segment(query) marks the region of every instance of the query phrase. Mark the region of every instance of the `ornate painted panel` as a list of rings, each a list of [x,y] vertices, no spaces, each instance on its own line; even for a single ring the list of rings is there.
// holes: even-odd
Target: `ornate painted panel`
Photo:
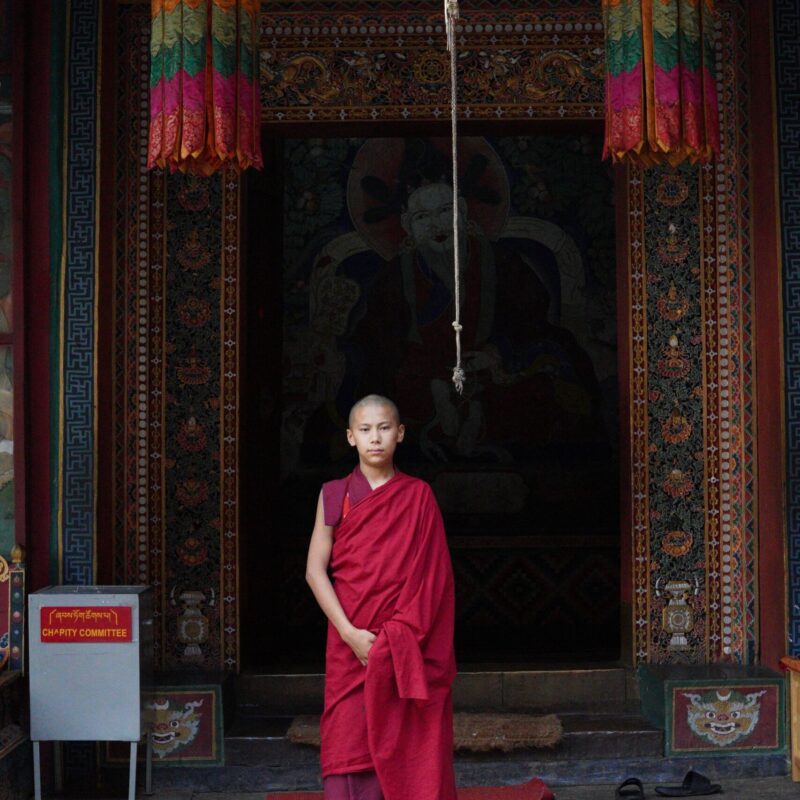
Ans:
[[[452,324],[452,162],[449,140],[435,137],[287,139],[273,163],[281,173],[283,220],[270,223],[283,275],[279,322],[265,335],[282,341],[282,376],[263,385],[281,411],[281,424],[254,446],[280,452],[278,482],[252,476],[270,496],[270,535],[283,541],[286,589],[275,615],[276,641],[308,643],[305,626],[324,630],[324,617],[301,597],[308,595],[302,564],[321,482],[351,472],[355,457],[344,436],[349,408],[361,396],[377,390],[398,402],[407,433],[397,456],[400,468],[430,481],[442,509],[457,575],[456,637],[460,657],[572,658],[615,657],[619,646],[619,467],[616,281],[612,169],[600,160],[601,135],[564,135],[461,137],[459,150],[463,268],[462,343],[468,380],[460,397],[448,381],[455,358]],[[270,207],[255,214],[263,227],[275,216]]]
[[[350,13],[294,10],[283,13],[270,8],[262,17],[261,87],[263,120],[271,122],[429,121],[449,115],[449,58],[445,46],[441,8],[433,4],[418,4],[416,9],[385,8],[365,13]],[[460,100],[464,119],[508,120],[602,118],[604,66],[602,20],[597,10],[589,11],[587,7],[570,9],[549,2],[534,10],[529,3],[523,8],[463,9],[459,33]]]
[[[236,669],[238,655],[237,580],[238,318],[238,177],[227,173],[210,180],[146,171],[148,60],[149,27],[145,8],[120,8],[117,152],[117,267],[115,333],[115,445],[118,451],[114,471],[115,576],[118,581],[151,583],[156,593],[155,645],[158,662],[165,667],[187,666]]]
[[[193,685],[189,687],[180,684],[173,686],[160,686],[155,690],[144,692],[144,706],[151,716],[153,728],[150,733],[154,766],[192,767],[220,767],[225,765],[224,737],[223,693],[221,685]],[[121,742],[105,742],[103,763],[107,765],[128,768],[130,757],[129,749]],[[140,752],[139,761],[144,763],[146,756]]]
[[[724,684],[710,685],[710,681],[678,684],[668,681],[666,689],[669,694],[667,702],[668,716],[665,754],[696,757],[700,753],[712,752],[716,755],[732,755],[743,751],[747,753],[785,751],[784,701],[783,696],[785,681],[779,676],[770,681],[763,679],[759,683],[740,685]]]
[[[637,662],[753,661],[757,642],[754,545],[753,396],[749,233],[747,36],[739,0],[720,0],[716,51],[723,137],[723,155],[714,167],[629,173],[627,180],[627,264],[617,264],[630,296],[630,373],[627,377],[632,451],[622,467],[631,471],[633,637]],[[115,530],[117,579],[153,582],[159,597],[161,663],[238,666],[237,501],[238,374],[239,182],[228,175],[199,186],[185,178],[145,172],[147,9],[123,6],[119,17],[117,295],[115,346],[116,417]],[[410,3],[401,15],[388,3],[349,4],[334,2],[309,5],[278,3],[262,14],[262,91],[264,122],[277,135],[285,123],[313,137],[316,123],[437,121],[447,114],[438,3]],[[460,23],[465,120],[592,120],[602,109],[602,36],[596,3],[546,3],[498,9],[476,3]],[[200,632],[189,642],[187,629]]]
[[[636,660],[656,663],[753,662],[757,635],[754,496],[752,326],[745,18],[740,6],[720,3],[716,55],[722,129],[722,154],[714,166],[630,172],[629,183],[632,356],[632,403],[635,638]]]

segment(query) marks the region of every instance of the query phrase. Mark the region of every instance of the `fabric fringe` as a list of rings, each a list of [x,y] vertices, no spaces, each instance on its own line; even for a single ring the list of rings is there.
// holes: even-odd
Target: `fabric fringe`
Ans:
[[[260,143],[259,45],[259,0],[151,0],[151,63],[150,80],[151,116],[147,166],[208,175],[227,165],[240,169],[263,166]]]
[[[707,162],[719,154],[719,125],[714,56],[714,0],[602,0],[606,46],[606,101],[604,156],[616,161],[627,160],[645,166],[660,163]]]

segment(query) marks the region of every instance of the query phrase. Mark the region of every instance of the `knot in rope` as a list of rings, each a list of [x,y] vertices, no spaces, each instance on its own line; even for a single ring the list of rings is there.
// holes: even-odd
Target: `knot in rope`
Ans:
[[[453,375],[452,379],[456,390],[459,394],[463,393],[464,384],[466,376],[463,367],[458,366],[453,369]]]
[[[463,329],[463,327],[459,322],[455,321],[452,324],[452,326],[456,332],[461,332]]]

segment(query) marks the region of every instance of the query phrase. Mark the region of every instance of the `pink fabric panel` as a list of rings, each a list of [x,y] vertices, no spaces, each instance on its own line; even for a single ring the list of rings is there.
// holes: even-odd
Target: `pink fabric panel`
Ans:
[[[659,105],[664,105],[669,106],[678,104],[681,98],[680,95],[681,88],[680,81],[680,67],[677,67],[667,72],[657,65],[655,67],[655,92],[656,100]]]
[[[323,779],[324,800],[383,800],[383,795],[377,775],[374,771],[361,772],[329,776]]]
[[[681,66],[681,89],[683,102],[699,107],[702,106],[702,74],[690,71],[686,66]]]
[[[203,70],[194,77],[190,77],[184,70],[180,70],[169,80],[162,80],[151,91],[151,98],[157,97],[157,105],[151,109],[151,117],[155,115],[162,110],[169,114],[184,110],[205,112],[205,71]]]
[[[240,115],[244,113],[249,120],[253,120],[254,116],[255,97],[253,84],[245,75],[240,73],[238,76],[238,100]]]
[[[633,70],[613,77],[607,74],[607,87],[611,108],[616,112],[628,107],[640,107],[642,102],[642,66],[641,61]]]

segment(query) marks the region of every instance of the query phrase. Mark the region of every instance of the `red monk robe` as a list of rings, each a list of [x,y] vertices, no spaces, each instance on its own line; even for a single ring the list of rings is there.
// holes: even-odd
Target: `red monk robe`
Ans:
[[[337,524],[337,506],[346,512],[334,531],[330,565],[335,592],[352,625],[377,634],[365,669],[333,626],[329,625],[326,660],[325,705],[321,726],[323,777],[376,770],[386,800],[455,800],[451,688],[456,672],[453,647],[454,593],[452,569],[440,511],[429,485],[400,472],[372,492],[358,467],[351,477],[323,487],[326,524]]]

